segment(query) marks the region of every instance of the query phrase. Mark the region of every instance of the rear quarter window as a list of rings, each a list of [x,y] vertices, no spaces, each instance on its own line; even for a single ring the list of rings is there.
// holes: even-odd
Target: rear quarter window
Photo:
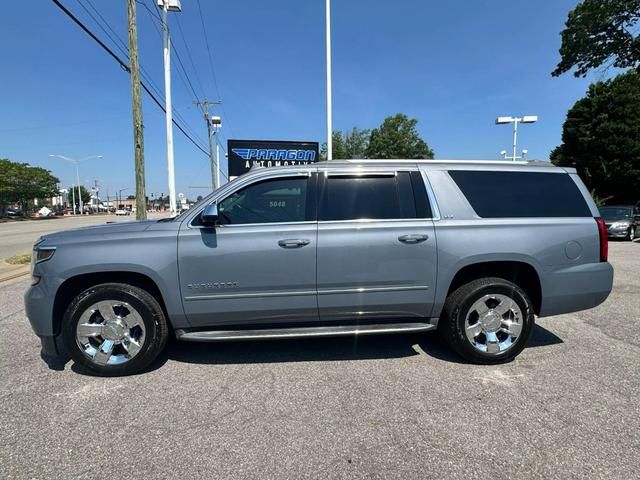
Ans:
[[[452,170],[448,172],[479,216],[485,218],[540,217],[591,217],[591,212],[579,189],[569,175],[561,173]]]

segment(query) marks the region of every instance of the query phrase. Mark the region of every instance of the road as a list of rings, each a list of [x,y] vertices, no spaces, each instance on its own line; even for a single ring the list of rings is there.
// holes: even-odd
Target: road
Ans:
[[[17,254],[29,253],[34,243],[42,235],[63,230],[78,228],[86,226],[96,225],[108,222],[116,222],[131,221],[135,220],[135,216],[95,215],[52,217],[39,220],[12,221],[0,223],[0,260],[4,259]],[[153,213],[149,218],[161,218],[165,214],[157,214]]]
[[[640,453],[640,339],[638,327],[640,304],[640,243],[615,242],[609,247],[616,272],[614,291],[607,302],[595,310],[539,320],[528,348],[513,363],[494,367],[463,364],[442,345],[436,335],[371,337],[362,339],[324,339],[216,344],[172,344],[165,355],[144,374],[122,378],[97,378],[68,363],[64,371],[51,371],[39,360],[39,344],[27,323],[20,298],[28,283],[23,279],[0,287],[0,478],[101,478],[121,475],[132,478],[299,479],[426,479],[637,478]]]

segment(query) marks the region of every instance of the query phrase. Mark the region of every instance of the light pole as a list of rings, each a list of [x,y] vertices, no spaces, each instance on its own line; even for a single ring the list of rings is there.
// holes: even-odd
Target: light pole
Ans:
[[[79,172],[79,163],[86,160],[94,158],[100,159],[104,157],[101,155],[94,155],[90,156],[77,160],[61,155],[54,154],[50,154],[49,157],[53,157],[62,159],[71,163],[75,165],[76,169],[76,175],[78,196],[79,200],[80,214],[83,215],[83,203],[80,189]],[[73,210],[75,215],[75,198],[74,203]]]
[[[157,0],[157,5],[161,7],[163,12],[163,32],[164,66],[165,94],[166,125],[167,149],[168,186],[169,190],[171,216],[177,215],[177,209],[175,193],[175,174],[173,144],[172,113],[171,88],[170,57],[171,43],[168,26],[168,12],[181,12],[181,7],[180,0]]]
[[[211,116],[210,121],[212,134],[215,138],[216,152],[216,167],[215,171],[216,181],[216,185],[218,188],[221,186],[220,179],[220,166],[219,143],[219,133],[222,125],[221,116]]]
[[[509,124],[513,123],[514,127],[513,132],[513,155],[511,158],[512,161],[516,161],[518,157],[517,154],[517,146],[518,124],[521,123],[530,124],[538,122],[538,116],[529,116],[517,117],[505,116],[503,117],[498,117],[495,123],[498,125],[505,124]]]
[[[332,160],[332,100],[331,69],[331,9],[330,0],[326,0],[326,76],[327,98],[327,159],[328,161]]]
[[[122,200],[122,192],[126,190],[128,190],[128,188],[124,188],[119,190],[118,191],[118,202],[117,209],[120,209],[120,207]]]

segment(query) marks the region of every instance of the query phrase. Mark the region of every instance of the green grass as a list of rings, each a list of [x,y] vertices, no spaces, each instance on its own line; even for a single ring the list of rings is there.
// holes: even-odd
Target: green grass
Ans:
[[[5,262],[14,265],[22,265],[29,264],[31,261],[31,255],[32,254],[28,253],[27,254],[23,254],[15,255],[6,259]]]

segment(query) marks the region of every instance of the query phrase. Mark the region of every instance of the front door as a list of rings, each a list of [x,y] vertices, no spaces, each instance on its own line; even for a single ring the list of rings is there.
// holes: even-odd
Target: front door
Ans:
[[[188,225],[183,225],[179,234],[178,252],[181,292],[186,316],[193,327],[206,327],[244,323],[313,321],[318,320],[316,286],[316,254],[317,234],[315,184],[316,176],[302,172],[288,174],[262,178],[237,190],[218,202],[219,224],[214,228],[202,227],[197,217]]]
[[[436,267],[436,239],[424,182],[419,172],[401,171],[363,171],[356,173],[329,170],[321,175],[318,232],[318,300],[320,319],[324,321],[351,320],[349,321],[424,318],[430,315],[435,293]]]

